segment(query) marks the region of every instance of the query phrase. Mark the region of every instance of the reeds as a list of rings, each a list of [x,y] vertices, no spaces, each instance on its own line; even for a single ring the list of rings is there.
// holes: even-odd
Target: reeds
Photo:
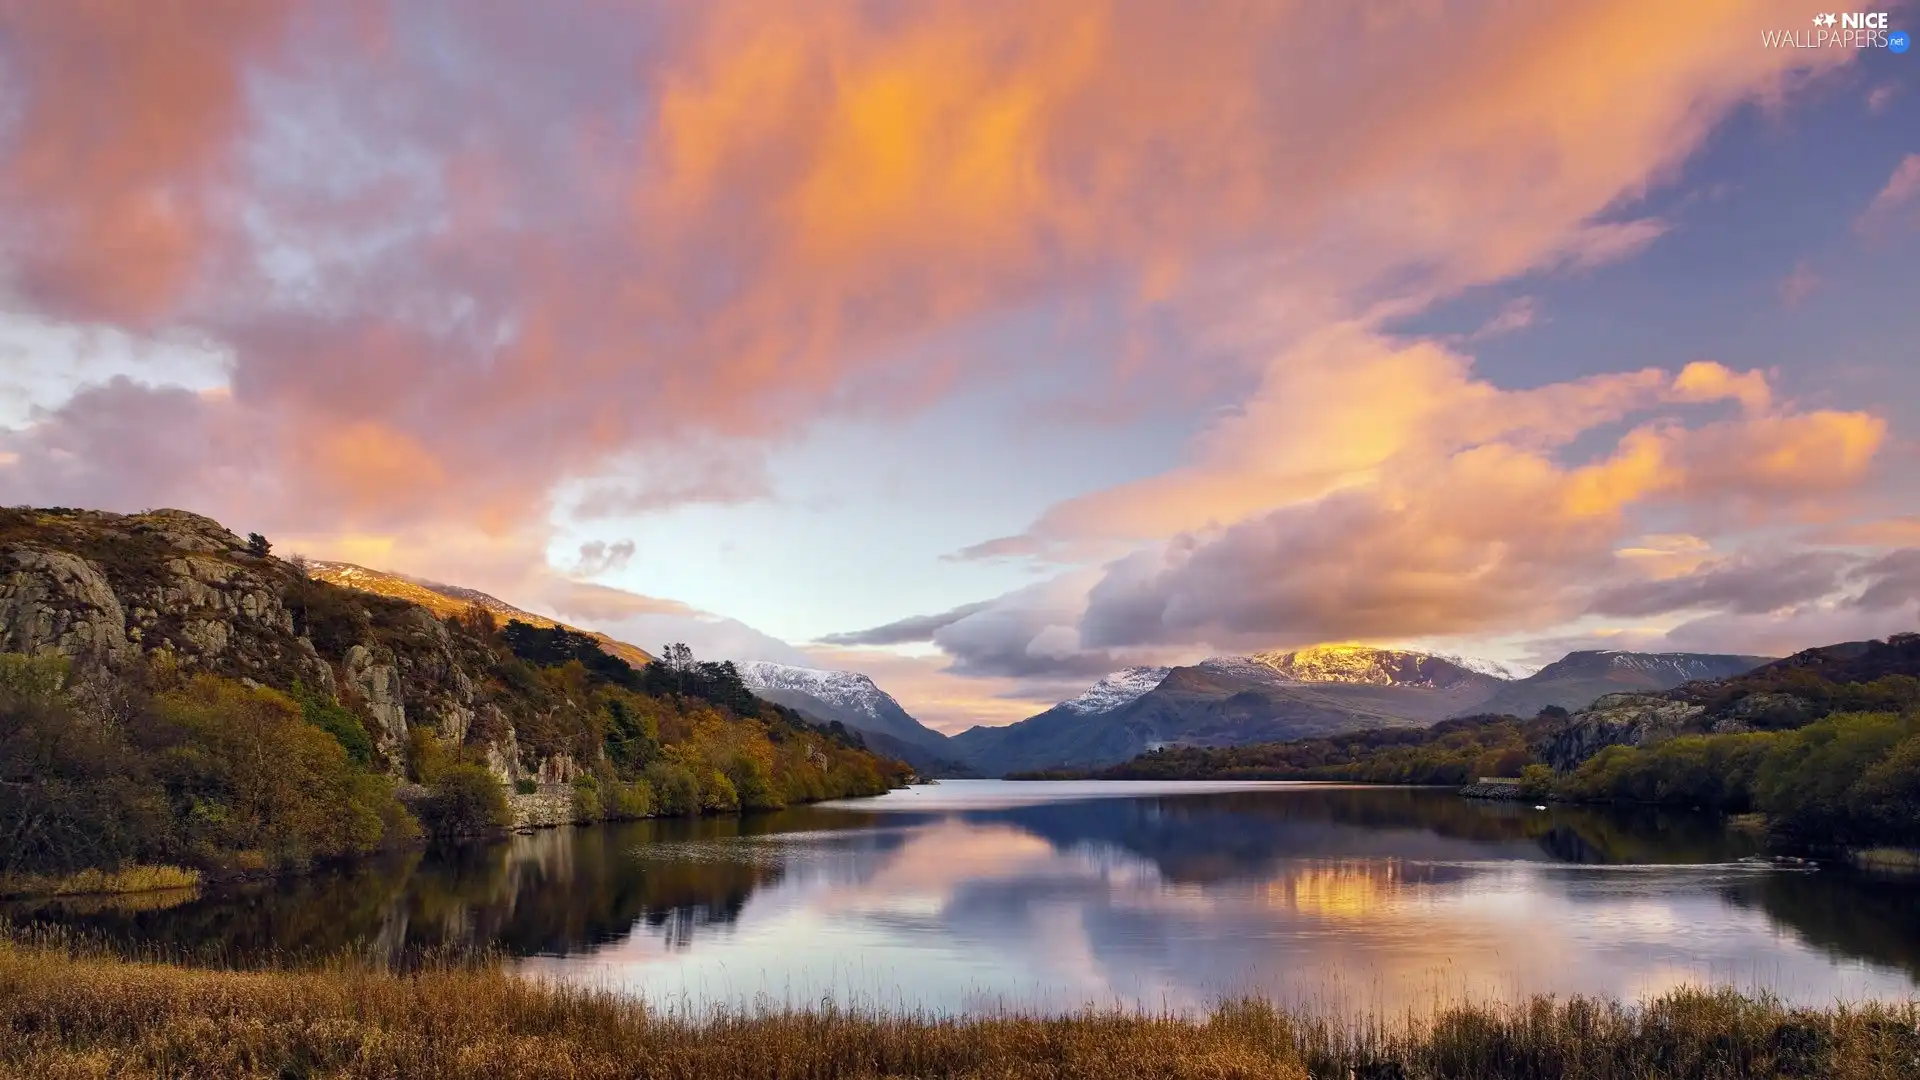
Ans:
[[[1920,1014],[1912,1004],[1797,1009],[1728,991],[1682,991],[1633,1006],[1585,999],[1537,999],[1518,1005],[1436,1009],[1431,1017],[1400,1020],[1307,1018],[1256,1000],[1224,1003],[1203,1018],[1099,1012],[1056,1018],[1005,1014],[971,1019],[833,1009],[724,1014],[697,1020],[666,1015],[613,993],[524,980],[493,965],[447,965],[400,976],[343,962],[308,970],[234,971],[119,958],[62,940],[0,931],[0,1076],[46,1080],[107,1076],[278,1077],[751,1078],[802,1080],[885,1077],[1278,1080],[1361,1077],[1536,1078],[1543,1080],[1787,1077],[1890,1080],[1920,1076]]]
[[[0,875],[0,899],[19,897],[56,897],[122,894],[198,887],[202,874],[197,870],[161,865],[137,865],[114,871],[87,869],[74,874],[61,876],[25,875]]]

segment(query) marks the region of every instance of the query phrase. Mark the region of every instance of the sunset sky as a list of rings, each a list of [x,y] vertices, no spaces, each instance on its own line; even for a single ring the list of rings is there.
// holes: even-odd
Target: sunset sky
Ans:
[[[1920,57],[1879,48],[1767,49],[1762,30],[1807,28],[1818,4],[1724,0],[1277,2],[714,0],[705,3],[290,0],[0,0],[0,504],[193,509],[297,551],[474,587],[648,647],[683,638],[703,654],[865,670],[923,720],[949,730],[1019,719],[1119,666],[1341,640],[1539,662],[1594,645],[1763,653],[1920,627]]]

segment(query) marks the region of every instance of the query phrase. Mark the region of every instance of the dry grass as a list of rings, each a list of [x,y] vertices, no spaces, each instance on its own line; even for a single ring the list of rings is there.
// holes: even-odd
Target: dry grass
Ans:
[[[696,1022],[667,1017],[614,994],[523,981],[491,966],[446,967],[400,976],[341,964],[318,970],[222,971],[122,959],[60,941],[0,934],[0,1077],[452,1077],[826,1080],[830,1078],[1084,1078],[1090,1080],[1349,1077],[1596,1078],[1830,1077],[1836,1080],[1892,1080],[1920,1076],[1915,1006],[1795,1010],[1728,992],[1681,992],[1633,1007],[1583,1000],[1538,1000],[1518,1007],[1450,1009],[1420,1021],[1348,1023],[1303,1019],[1258,1002],[1226,1003],[1204,1019],[1095,1013],[1055,1019],[1019,1016],[961,1019],[823,1010],[724,1016]]]
[[[1872,870],[1906,872],[1920,872],[1920,850],[1908,848],[1888,848],[1864,849],[1851,853],[1850,859],[1856,866]]]
[[[199,870],[160,865],[156,866],[135,866],[117,871],[89,869],[65,876],[13,875],[0,877],[0,899],[20,897],[59,897],[122,894],[195,888],[202,882]]]

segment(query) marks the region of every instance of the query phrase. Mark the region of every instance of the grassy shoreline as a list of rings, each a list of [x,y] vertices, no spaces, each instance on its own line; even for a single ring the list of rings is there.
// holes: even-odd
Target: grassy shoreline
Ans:
[[[89,869],[66,875],[0,875],[0,900],[118,895],[168,890],[197,888],[203,881],[203,874],[198,870],[165,865],[139,865],[111,871]]]
[[[57,940],[0,933],[0,1051],[0,1077],[125,1076],[544,1077],[751,1078],[1144,1078],[1477,1077],[1489,1080],[1817,1076],[1859,1080],[1912,1076],[1920,1066],[1920,1004],[1795,1009],[1728,991],[1683,991],[1631,1005],[1585,999],[1538,999],[1510,1006],[1438,1007],[1426,1016],[1330,1019],[1293,1013],[1263,1002],[1225,1002],[1204,1017],[1093,1012],[1063,1017],[999,1015],[971,1019],[835,1010],[728,1014],[695,1022],[663,1014],[610,992],[521,980],[494,966],[440,967],[401,976],[344,963],[306,970],[232,971],[126,959]]]

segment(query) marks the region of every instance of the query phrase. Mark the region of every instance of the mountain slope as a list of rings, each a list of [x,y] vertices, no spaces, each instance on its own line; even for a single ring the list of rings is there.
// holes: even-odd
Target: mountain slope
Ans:
[[[1004,728],[973,728],[952,741],[977,767],[991,775],[1057,767],[1084,768],[1116,763],[1153,748],[1168,745],[1223,746],[1324,735],[1372,727],[1428,724],[1478,705],[1498,691],[1505,681],[1456,661],[1427,654],[1344,645],[1294,651],[1214,658],[1192,666],[1175,668],[1144,693],[1113,708],[1091,713],[1068,702]]]
[[[523,610],[477,590],[432,582],[343,562],[312,560],[307,563],[308,573],[315,579],[416,604],[443,618],[458,614],[476,605],[496,615],[502,622],[517,620],[542,628],[559,627],[594,638],[606,652],[640,668],[656,659],[644,650],[601,633],[575,627]]]
[[[1571,710],[1584,709],[1604,694],[1664,691],[1691,681],[1729,678],[1770,662],[1770,657],[1692,653],[1646,653],[1615,651],[1575,651],[1532,675],[1504,686],[1475,711],[1529,717],[1551,705]]]
[[[836,720],[862,733],[876,750],[895,754],[929,775],[955,775],[968,772],[944,734],[924,726],[867,676],[856,672],[813,669],[765,661],[747,661],[736,664],[745,685],[759,697],[795,709],[822,722]]]

